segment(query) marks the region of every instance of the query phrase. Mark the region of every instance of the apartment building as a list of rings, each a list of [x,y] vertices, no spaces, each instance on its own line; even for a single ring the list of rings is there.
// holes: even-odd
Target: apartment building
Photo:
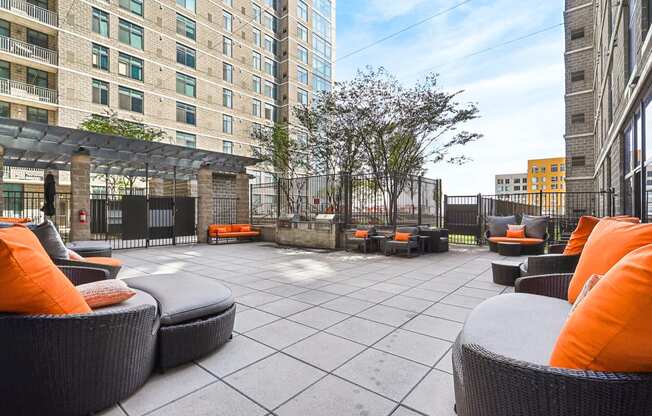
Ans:
[[[499,174],[495,175],[495,195],[509,195],[522,193],[526,193],[528,190],[528,173],[518,173],[516,174]]]
[[[9,117],[67,127],[77,127],[87,117],[105,114],[110,108],[121,118],[165,130],[168,142],[246,156],[251,154],[250,134],[253,128],[280,122],[292,122],[292,108],[298,104],[309,104],[317,91],[330,89],[333,80],[335,48],[335,0],[13,0],[0,2],[0,116]]]
[[[566,0],[566,28],[567,126],[568,190],[586,190],[597,191],[614,189],[616,193],[615,213],[626,213],[649,219],[651,214],[652,170],[652,65],[651,49],[652,0],[617,1],[613,0]],[[584,114],[584,124],[569,129],[569,120],[574,116],[579,120],[579,114]],[[584,71],[585,79],[580,82],[572,75]],[[581,91],[584,107],[575,104]],[[583,31],[583,39],[572,36]],[[580,131],[587,136],[578,139]]]
[[[529,192],[535,192],[560,193],[566,191],[566,160],[563,156],[556,158],[536,159],[528,160],[528,169],[527,180],[529,184]]]

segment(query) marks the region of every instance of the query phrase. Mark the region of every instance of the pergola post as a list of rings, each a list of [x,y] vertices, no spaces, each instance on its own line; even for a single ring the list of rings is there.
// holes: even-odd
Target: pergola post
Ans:
[[[250,179],[248,173],[238,173],[235,178],[235,190],[237,199],[236,218],[236,222],[239,224],[244,224],[249,223],[250,219],[249,212],[249,205],[250,189],[249,185]]]
[[[91,160],[90,154],[86,149],[80,148],[71,156],[71,207],[70,230],[70,241],[91,240],[90,221],[90,182]],[[80,211],[86,212],[86,221],[82,223],[80,220]]]
[[[0,146],[0,216],[4,216],[4,196],[3,186],[4,164],[4,147]]]
[[[202,166],[197,173],[197,193],[198,197],[197,208],[197,239],[198,243],[207,243],[208,241],[207,231],[209,226],[213,220],[214,191],[213,186],[213,171],[207,166]]]

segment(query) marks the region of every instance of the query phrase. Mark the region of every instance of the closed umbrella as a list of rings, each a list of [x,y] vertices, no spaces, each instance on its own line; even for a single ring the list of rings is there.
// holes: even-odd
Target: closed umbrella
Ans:
[[[56,185],[54,177],[51,173],[48,173],[45,178],[44,183],[44,204],[41,210],[47,217],[51,217],[55,215],[56,211],[54,201],[56,193]]]

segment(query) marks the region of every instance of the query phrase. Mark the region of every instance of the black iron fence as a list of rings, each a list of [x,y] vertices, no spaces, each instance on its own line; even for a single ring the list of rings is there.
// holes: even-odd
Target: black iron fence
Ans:
[[[417,176],[409,178],[401,190],[394,191],[396,198],[391,197],[392,191],[381,185],[374,175],[331,175],[309,176],[291,179],[277,179],[272,183],[252,184],[250,195],[250,212],[251,222],[257,224],[275,223],[278,219],[288,215],[297,216],[303,221],[312,221],[320,214],[337,214],[339,222],[349,225],[388,225],[393,223],[405,225],[430,224],[436,226],[442,226],[442,198],[441,181]]]
[[[449,230],[450,239],[451,243],[480,245],[485,243],[484,235],[488,216],[530,215],[545,216],[550,217],[548,231],[551,241],[560,241],[567,237],[575,228],[580,217],[584,215],[592,215],[600,217],[614,215],[615,205],[615,193],[611,191],[597,192],[566,193],[558,192],[549,192],[529,193],[506,195],[486,195],[444,196],[444,227]]]
[[[213,224],[233,224],[237,222],[237,218],[238,198],[228,197],[218,197],[213,199]]]
[[[46,219],[45,215],[41,210],[45,201],[43,192],[3,191],[3,209],[0,213],[2,217],[29,218],[34,222],[40,223]],[[48,217],[57,227],[63,239],[67,241],[69,235],[70,225],[70,193],[60,193],[56,194],[54,204],[56,212],[52,217]]]

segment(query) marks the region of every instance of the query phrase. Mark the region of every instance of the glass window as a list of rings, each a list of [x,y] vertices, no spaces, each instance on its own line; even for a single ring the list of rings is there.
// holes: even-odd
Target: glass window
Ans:
[[[253,76],[252,79],[252,90],[256,93],[261,93],[261,78],[257,76]]]
[[[223,13],[223,29],[228,32],[232,32],[232,26],[233,18],[231,14],[225,11]]]
[[[35,122],[39,123],[48,124],[49,121],[48,112],[47,110],[39,108],[31,107],[27,106],[27,121],[31,122]]]
[[[105,37],[109,37],[109,14],[96,8],[92,8],[92,31],[101,35]]]
[[[28,67],[26,75],[27,79],[26,80],[27,84],[33,85],[45,88],[49,87],[48,77],[48,73],[44,71]]]
[[[303,64],[308,64],[308,50],[304,47],[300,45],[297,46],[298,50],[298,55],[300,62],[305,63]]]
[[[331,87],[331,82],[313,74],[313,88],[316,92],[323,91],[330,91]]]
[[[229,134],[233,134],[233,120],[232,116],[224,114],[223,117],[223,133]]]
[[[644,102],[645,112],[645,145],[646,159],[645,164],[648,165],[652,164],[652,97],[648,97]]]
[[[176,107],[176,116],[177,122],[179,122],[194,125],[196,124],[196,107],[185,103],[177,102]]]
[[[119,0],[119,4],[121,8],[128,10],[137,15],[142,16],[143,16],[143,0]]]
[[[255,98],[252,102],[252,115],[258,117],[262,116],[261,115],[262,104],[260,100],[255,100]]]
[[[252,64],[253,68],[257,70],[261,70],[261,55],[257,52],[253,52],[252,55]]]
[[[331,41],[331,27],[330,22],[313,10],[313,15],[312,13],[313,21],[313,30],[327,40]]]
[[[109,105],[109,83],[95,79],[92,79],[92,102],[98,104],[105,105]]]
[[[185,95],[191,97],[196,97],[196,78],[177,72],[176,77],[176,89],[177,93]]]
[[[0,117],[10,118],[10,109],[11,107],[9,103],[0,101]]]
[[[144,32],[143,28],[125,20],[120,19],[119,24],[119,41],[123,43],[131,46],[138,49],[143,49],[143,40]]]
[[[227,37],[223,37],[223,54],[228,57],[232,57],[233,55],[233,40]]]
[[[143,92],[120,86],[119,89],[119,108],[125,110],[131,111],[139,113],[143,113],[143,108],[144,96]]]
[[[10,34],[10,24],[7,20],[0,19],[0,36],[7,37],[11,37]],[[0,105],[6,104],[1,102],[0,101]]]
[[[233,142],[229,141],[223,141],[223,147],[222,152],[228,154],[232,154],[233,152]]]
[[[313,55],[313,72],[327,79],[331,80],[331,64],[315,55]]]
[[[119,55],[119,60],[118,73],[123,76],[125,76],[138,81],[143,81],[144,69],[144,63],[142,59],[120,52]]]
[[[277,67],[276,62],[269,58],[265,58],[264,72],[272,76],[276,77],[277,73]]]
[[[94,43],[92,46],[92,67],[107,71],[109,70],[109,49],[103,46]]]
[[[308,21],[308,7],[304,1],[299,0],[297,4],[297,11],[298,17],[302,20],[306,22]]]
[[[260,6],[253,4],[252,7],[253,20],[258,23],[261,23],[261,18],[262,14]]]
[[[298,66],[297,69],[297,76],[298,82],[308,85],[308,71],[302,67]]]
[[[230,83],[233,83],[233,66],[229,64],[225,63],[223,65],[223,80]]]
[[[276,4],[277,4],[276,0],[264,0],[266,5],[271,8],[276,9]]]
[[[264,12],[263,16],[263,20],[262,24],[270,30],[274,32],[276,32],[277,28],[277,18],[268,12]]]
[[[30,29],[27,29],[27,43],[38,46],[42,48],[49,49],[49,40],[47,34]]]
[[[265,81],[264,90],[264,95],[270,98],[276,99],[277,97],[277,86],[269,81]]]
[[[0,78],[5,79],[11,79],[11,76],[10,63],[6,61],[2,60],[0,60]]]
[[[627,74],[631,75],[635,69],[637,46],[637,29],[636,18],[637,0],[630,0],[628,3],[628,12],[626,16],[627,29],[627,70]]]
[[[233,0],[223,0],[223,4],[230,7],[233,7]]]
[[[195,0],[176,0],[176,4],[181,6],[191,11],[195,12],[196,8]]]
[[[48,0],[27,0],[27,3],[31,4],[46,10],[49,10],[48,4]]]
[[[196,53],[194,49],[185,46],[181,44],[177,44],[177,62],[188,67],[195,68],[196,64]]]
[[[255,46],[260,47],[261,45],[261,31],[258,29],[254,29],[256,28],[252,29],[254,44]]]
[[[329,42],[326,41],[313,32],[312,41],[314,51],[326,59],[330,61],[332,57],[332,48]]]
[[[196,148],[196,136],[193,134],[177,131],[176,134],[176,144],[182,146],[193,148]]]
[[[176,33],[180,35],[184,36],[195,41],[196,37],[196,25],[195,21],[188,18],[180,14],[177,14],[176,21]]]
[[[297,100],[300,104],[308,106],[308,92],[302,89],[298,89],[297,96]]]
[[[231,90],[227,89],[223,89],[223,106],[229,108],[233,108],[233,93]]]
[[[331,11],[332,9],[331,4],[331,0],[313,0],[313,6],[319,13],[327,18],[327,19],[331,19]]]
[[[264,114],[264,118],[270,121],[276,121],[276,109],[277,108],[270,104],[265,103],[265,107]]]
[[[264,49],[273,54],[276,54],[277,49],[276,45],[276,40],[271,37],[267,35],[265,35],[264,44]]]
[[[309,41],[308,40],[308,29],[305,27],[299,24],[298,26],[297,24],[297,35],[299,39],[305,42]]]

